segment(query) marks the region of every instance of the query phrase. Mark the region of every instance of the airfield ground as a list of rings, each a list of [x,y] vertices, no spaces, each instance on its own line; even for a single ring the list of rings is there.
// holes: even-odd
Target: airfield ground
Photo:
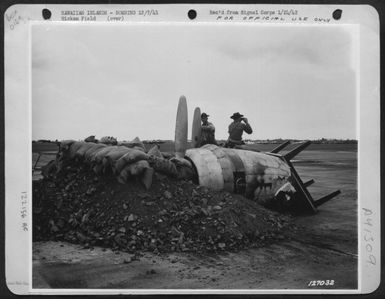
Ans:
[[[303,181],[314,178],[315,182],[309,189],[315,199],[340,188],[342,194],[319,207],[319,212],[315,215],[295,216],[294,221],[299,229],[287,232],[287,238],[273,243],[265,247],[218,254],[203,254],[180,253],[159,254],[145,253],[137,261],[132,254],[121,252],[117,254],[110,249],[100,248],[86,249],[79,245],[56,241],[33,242],[33,288],[81,288],[142,289],[305,289],[314,288],[353,289],[357,287],[357,145],[333,144],[314,144],[297,156],[294,164]],[[308,286],[311,280],[333,280],[334,284],[330,286]],[[43,145],[35,144],[33,152],[54,149]],[[267,151],[275,145],[258,145],[260,150]],[[43,164],[50,158],[45,157],[39,161]],[[37,157],[34,153],[33,160]]]

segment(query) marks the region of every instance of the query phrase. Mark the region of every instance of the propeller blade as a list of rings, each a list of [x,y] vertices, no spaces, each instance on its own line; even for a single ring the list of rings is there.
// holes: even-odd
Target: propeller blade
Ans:
[[[201,139],[201,111],[199,107],[196,107],[194,111],[193,121],[192,126],[192,133],[191,137],[192,143],[192,148],[196,148],[200,146]]]
[[[178,158],[184,158],[187,146],[188,128],[188,119],[187,102],[185,96],[181,96],[179,100],[176,119],[175,134],[175,156]]]

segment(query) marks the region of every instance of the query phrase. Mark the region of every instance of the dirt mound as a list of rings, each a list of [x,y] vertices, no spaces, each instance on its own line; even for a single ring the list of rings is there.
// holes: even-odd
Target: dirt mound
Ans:
[[[130,252],[147,250],[156,252],[179,251],[190,251],[199,252],[223,250],[234,250],[248,246],[262,246],[271,240],[284,238],[282,233],[290,224],[290,218],[267,210],[256,203],[241,196],[222,191],[215,192],[196,185],[190,181],[173,179],[156,173],[150,190],[146,190],[139,182],[133,180],[126,184],[119,184],[114,177],[97,175],[84,164],[71,164],[53,177],[34,182],[33,189],[33,237],[35,241],[46,240],[62,240],[83,244],[87,247],[97,245]]]

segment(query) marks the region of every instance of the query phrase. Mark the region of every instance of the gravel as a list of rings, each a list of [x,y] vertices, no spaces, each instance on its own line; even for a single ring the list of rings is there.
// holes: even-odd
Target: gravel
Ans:
[[[87,165],[73,162],[56,174],[33,182],[33,241],[57,240],[83,244],[85,247],[102,246],[133,253],[146,251],[157,252],[176,252],[180,251],[201,252],[233,251],[248,247],[259,247],[285,238],[284,232],[292,227],[291,217],[273,212],[242,196],[222,191],[212,191],[186,180],[179,180],[155,173],[151,188],[147,191],[140,182],[133,179],[126,184],[117,183],[116,177],[96,175]]]

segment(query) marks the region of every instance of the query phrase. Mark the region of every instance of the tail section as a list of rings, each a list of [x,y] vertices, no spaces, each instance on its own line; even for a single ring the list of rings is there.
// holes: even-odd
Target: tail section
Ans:
[[[311,141],[306,141],[295,148],[289,152],[284,155],[284,158],[289,161],[299,154],[301,152],[307,147],[311,144]]]
[[[284,155],[276,154],[290,143],[286,142],[282,144],[276,148],[271,151],[271,154],[278,156],[283,160],[290,166],[291,170],[292,185],[293,185],[296,191],[295,200],[295,210],[298,211],[302,210],[309,211],[316,213],[318,207],[341,193],[340,190],[335,191],[317,200],[314,200],[307,188],[314,183],[313,179],[303,182],[300,177],[293,165],[291,161],[296,156],[312,143],[310,141],[306,141],[293,149]]]
[[[290,144],[290,141],[287,141],[283,143],[278,146],[271,151],[270,153],[278,153],[288,145]]]

